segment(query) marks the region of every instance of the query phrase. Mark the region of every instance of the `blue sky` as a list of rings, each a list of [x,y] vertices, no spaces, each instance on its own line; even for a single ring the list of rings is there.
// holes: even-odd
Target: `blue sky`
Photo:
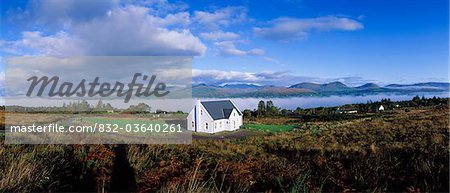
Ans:
[[[194,83],[222,84],[239,82],[278,85],[289,85],[304,81],[313,82],[341,81],[354,86],[369,82],[381,84],[396,83],[407,83],[431,81],[448,81],[449,5],[447,0],[378,0],[289,0],[271,1],[267,0],[253,1],[190,1],[140,0],[106,1],[68,0],[64,2],[55,0],[25,1],[7,0],[1,2],[1,25],[0,52],[2,56],[17,55],[39,55],[62,56],[95,55],[183,55],[194,56],[193,69]]]

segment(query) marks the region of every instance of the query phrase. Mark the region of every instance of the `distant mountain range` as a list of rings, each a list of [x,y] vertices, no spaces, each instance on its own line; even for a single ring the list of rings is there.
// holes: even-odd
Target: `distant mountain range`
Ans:
[[[430,82],[411,84],[390,84],[386,86],[382,86],[372,83],[367,83],[363,85],[355,87],[350,87],[341,82],[337,81],[323,84],[304,82],[286,87],[278,86],[264,86],[253,84],[237,84],[213,85],[199,84],[192,87],[193,96],[196,97],[215,98],[238,97],[285,97],[306,96],[349,95],[361,95],[383,93],[392,93],[401,94],[427,92],[448,92],[450,87],[450,83],[440,82]]]
[[[290,88],[299,88],[308,89],[317,92],[327,92],[344,91],[349,89],[349,87],[344,84],[340,82],[333,82],[324,84],[310,83],[306,82],[304,83],[296,84],[289,87]]]

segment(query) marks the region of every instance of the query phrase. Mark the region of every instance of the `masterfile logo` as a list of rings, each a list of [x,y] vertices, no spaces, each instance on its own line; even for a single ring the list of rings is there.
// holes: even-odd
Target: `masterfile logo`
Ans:
[[[87,82],[84,78],[77,84],[69,82],[64,82],[58,85],[59,77],[54,75],[52,78],[45,76],[39,78],[35,76],[29,78],[30,86],[27,92],[26,96],[32,96],[33,92],[37,86],[39,86],[35,96],[42,96],[46,87],[50,85],[49,91],[46,95],[50,97],[58,96],[63,97],[70,97],[75,95],[78,97],[94,97],[98,96],[103,97],[108,97],[115,94],[118,97],[124,97],[124,102],[128,103],[133,94],[139,97],[142,96],[148,97],[152,95],[159,97],[163,97],[169,94],[171,92],[166,89],[166,84],[162,82],[159,82],[154,85],[156,79],[156,75],[149,76],[139,73],[135,73],[130,83],[124,83],[116,81],[113,86],[109,82],[99,83],[100,78],[96,77],[92,82]],[[147,85],[137,82],[139,77],[142,77],[142,81],[148,81]],[[125,86],[129,89],[124,90]],[[76,88],[72,88],[75,84]]]
[[[6,136],[6,143],[16,144],[67,143],[75,144],[82,143],[137,143],[141,144],[160,143],[190,143],[192,139],[191,132],[187,130],[185,125],[186,115],[182,113],[163,115],[150,113],[155,111],[152,107],[164,106],[166,111],[172,108],[174,112],[189,108],[192,97],[192,73],[190,57],[157,57],[115,56],[63,57],[46,57],[34,56],[32,57],[11,57],[5,58],[6,69],[5,84],[6,94],[5,99],[6,107],[5,126],[7,131]],[[57,132],[47,129],[50,125],[59,125]],[[123,120],[125,115],[139,115],[128,118],[128,122]],[[95,118],[102,115],[103,119]]]

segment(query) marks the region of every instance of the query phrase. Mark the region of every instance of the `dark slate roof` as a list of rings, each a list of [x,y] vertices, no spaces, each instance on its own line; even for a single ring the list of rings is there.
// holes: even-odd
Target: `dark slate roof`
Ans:
[[[223,100],[221,101],[202,101],[201,103],[206,110],[211,116],[214,120],[224,119],[228,119],[230,116],[233,109],[236,109],[240,116],[241,115],[242,115],[240,111],[236,108],[230,100]]]

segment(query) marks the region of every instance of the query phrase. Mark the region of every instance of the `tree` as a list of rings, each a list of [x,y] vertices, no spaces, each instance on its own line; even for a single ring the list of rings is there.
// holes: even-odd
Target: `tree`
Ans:
[[[142,112],[149,112],[151,111],[151,107],[148,105],[144,103],[139,103],[137,106],[138,110],[140,110]]]
[[[106,103],[108,104],[104,105],[104,110],[106,111],[110,110],[114,110],[114,106],[113,108],[112,105],[110,103]]]
[[[412,102],[412,106],[419,106],[421,104],[421,100],[419,96],[417,94],[415,97],[414,96],[411,102]]]
[[[78,106],[77,110],[80,112],[85,112],[90,110],[90,106],[88,102],[87,101],[83,99],[81,103],[78,104]]]
[[[301,115],[303,111],[303,109],[299,107],[298,106],[294,112],[296,115]]]
[[[249,109],[245,109],[243,112],[243,116],[246,118],[250,118],[252,115],[252,111]]]
[[[258,116],[262,116],[266,114],[266,106],[264,101],[262,100],[260,101],[259,101],[257,110],[257,114]]]
[[[279,108],[276,107],[271,100],[270,100],[266,102],[266,115],[270,115],[271,116],[279,114]]]
[[[102,100],[100,99],[94,109],[96,111],[103,111],[104,110],[104,106]]]
[[[292,114],[293,112],[290,110],[286,109],[282,109],[281,112],[282,115],[284,116],[288,116]]]
[[[135,106],[136,105],[130,105],[130,106],[127,110],[127,111],[135,113],[143,113],[150,112],[151,109],[150,106],[144,103],[139,103],[139,104]]]

